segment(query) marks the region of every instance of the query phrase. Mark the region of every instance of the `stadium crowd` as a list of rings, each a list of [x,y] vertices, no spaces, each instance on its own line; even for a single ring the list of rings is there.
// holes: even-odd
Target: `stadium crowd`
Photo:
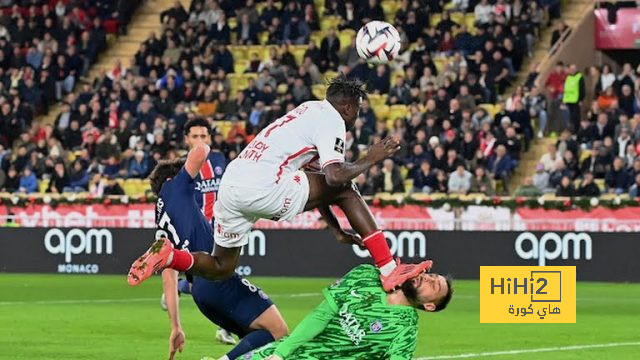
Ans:
[[[606,64],[601,67],[591,66],[586,74],[582,74],[575,66],[558,63],[546,82],[550,95],[550,101],[559,104],[559,114],[564,128],[557,142],[549,145],[548,152],[542,156],[533,177],[528,179],[515,193],[533,195],[552,192],[559,196],[598,196],[602,191],[618,194],[628,193],[632,197],[639,196],[640,178],[640,98],[640,66],[634,69],[630,63],[624,63],[619,72],[615,73],[610,65]],[[586,99],[593,99],[587,112],[583,111],[579,104]]]
[[[320,98],[325,77],[340,73],[364,80],[372,94],[364,104],[355,128],[347,134],[347,161],[357,158],[372,143],[389,134],[402,142],[402,151],[355,180],[363,194],[398,192],[496,193],[496,181],[504,192],[523,149],[535,135],[532,117],[540,122],[539,137],[545,129],[547,98],[543,87],[518,87],[510,97],[501,96],[512,84],[526,57],[530,55],[540,29],[559,16],[560,0],[401,1],[325,1],[324,7],[310,1],[267,2],[194,0],[187,12],[179,2],[161,14],[162,33],[149,35],[129,65],[119,62],[92,82],[74,85],[105,44],[101,21],[115,16],[113,6],[122,2],[98,1],[89,9],[80,1],[40,4],[42,19],[41,37],[21,38],[15,30],[38,25],[38,7],[28,8],[35,16],[5,15],[5,35],[0,27],[3,99],[0,109],[0,188],[6,191],[38,192],[40,179],[49,179],[46,192],[89,191],[94,195],[121,193],[113,178],[145,178],[159,159],[183,155],[182,128],[187,120],[199,116],[208,119],[215,130],[214,146],[232,160],[261,129],[303,101]],[[367,21],[389,19],[397,28],[405,45],[397,59],[388,65],[371,66],[356,56],[354,31]],[[53,102],[62,101],[62,111],[52,126],[32,121],[34,114]]]

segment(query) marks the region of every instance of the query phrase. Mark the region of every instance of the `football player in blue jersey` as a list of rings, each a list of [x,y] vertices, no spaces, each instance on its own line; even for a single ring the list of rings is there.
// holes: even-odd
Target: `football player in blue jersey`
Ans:
[[[157,227],[156,238],[168,238],[175,248],[196,252],[213,253],[213,231],[210,222],[202,211],[202,205],[195,199],[207,196],[193,193],[198,189],[198,179],[203,179],[202,169],[208,161],[211,152],[208,144],[195,138],[186,160],[180,159],[160,162],[150,176],[152,189],[158,196],[155,213]],[[222,281],[211,281],[197,276],[193,277],[192,293],[194,301],[202,313],[213,322],[239,336],[242,341],[221,359],[233,359],[253,349],[280,338],[288,333],[287,325],[276,307],[262,290],[235,273],[233,276]],[[173,359],[177,351],[181,351],[185,342],[185,335],[180,324],[177,289],[178,271],[166,268],[162,273],[164,294],[171,324],[169,358]],[[210,186],[200,185],[200,189]]]
[[[226,167],[226,158],[224,154],[217,149],[212,149],[195,180],[194,197],[206,219],[213,225],[213,208],[216,198],[220,181]],[[209,123],[205,120],[200,118],[196,118],[187,122],[184,127],[184,135],[185,143],[189,149],[199,142],[203,142],[211,146],[211,131]],[[187,274],[186,279],[179,279],[177,284],[178,294],[191,294],[191,290],[193,281],[191,276]],[[233,337],[230,332],[223,328],[219,328],[216,333],[216,339],[222,343],[231,345],[235,345],[236,341]],[[161,306],[163,310],[167,311],[166,296],[163,292],[161,299]]]

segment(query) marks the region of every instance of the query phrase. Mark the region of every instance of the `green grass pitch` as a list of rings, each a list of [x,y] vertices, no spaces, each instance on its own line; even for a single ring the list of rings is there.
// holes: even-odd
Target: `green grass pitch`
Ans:
[[[159,307],[160,278],[156,277],[136,288],[129,287],[124,276],[84,276],[0,274],[0,359],[74,359],[121,359],[166,359],[169,328],[166,314]],[[479,324],[478,281],[459,281],[455,282],[456,292],[449,309],[439,314],[421,313],[418,348],[415,355],[417,359],[450,359],[463,358],[508,359],[640,359],[640,284],[579,283],[577,289],[577,324]],[[310,309],[321,300],[320,289],[330,283],[328,279],[271,278],[252,278],[252,282],[262,287],[274,300],[292,329]],[[214,339],[216,327],[202,317],[188,295],[181,298],[182,323],[187,337],[185,350],[177,359],[199,359],[205,355],[217,357],[225,353],[230,347],[217,344]]]

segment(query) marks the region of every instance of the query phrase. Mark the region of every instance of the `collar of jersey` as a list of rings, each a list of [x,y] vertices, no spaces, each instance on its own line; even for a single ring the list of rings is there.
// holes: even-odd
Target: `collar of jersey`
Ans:
[[[322,106],[331,110],[328,111],[332,111],[336,116],[337,114],[338,118],[342,120],[342,116],[340,114],[327,99],[324,99],[322,102]]]

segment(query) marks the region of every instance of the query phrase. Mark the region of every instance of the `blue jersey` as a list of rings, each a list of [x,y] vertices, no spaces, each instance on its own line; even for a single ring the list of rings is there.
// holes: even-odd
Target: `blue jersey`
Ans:
[[[156,205],[155,213],[157,230],[156,237],[165,236],[172,242],[175,248],[182,249],[187,249],[192,252],[201,251],[211,253],[213,249],[213,234],[211,224],[204,216],[194,196],[195,181],[183,167],[176,176],[164,183],[160,191]]]
[[[222,176],[226,167],[226,159],[223,153],[211,151],[208,156],[207,160],[203,165],[198,175],[195,179],[194,196],[197,203],[206,219],[207,219],[211,224],[214,216],[213,209]]]

